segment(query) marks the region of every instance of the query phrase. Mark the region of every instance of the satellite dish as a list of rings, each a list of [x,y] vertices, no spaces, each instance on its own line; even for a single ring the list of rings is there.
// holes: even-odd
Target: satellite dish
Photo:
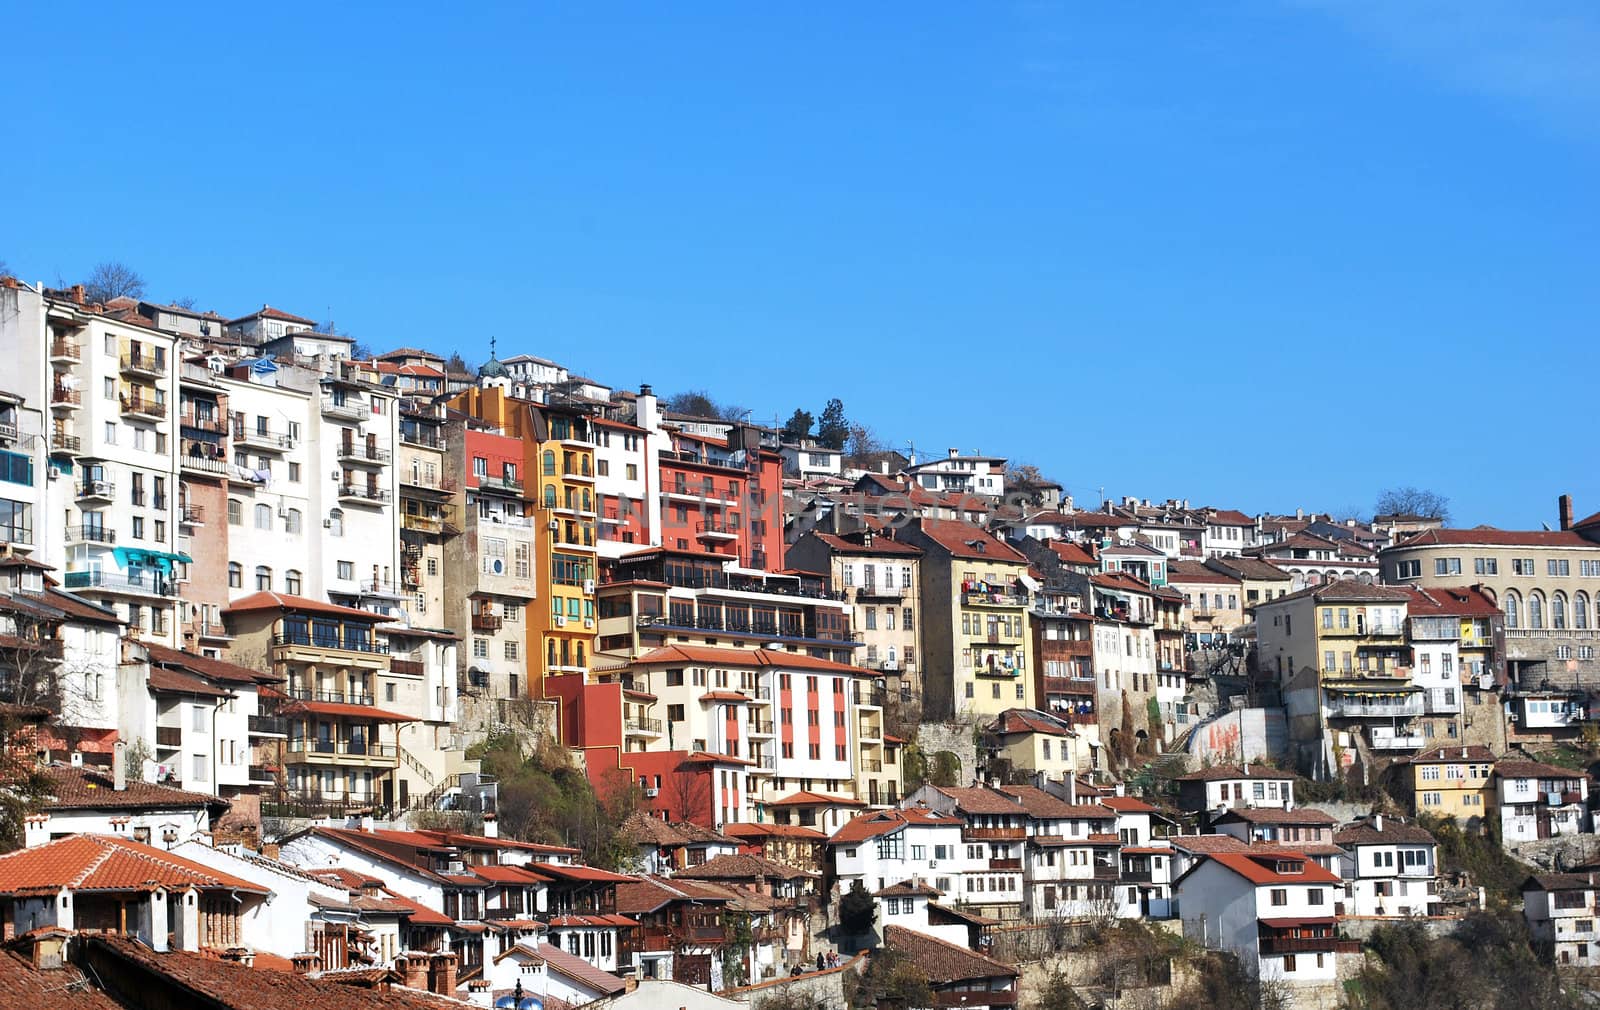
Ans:
[[[516,1004],[515,996],[509,995],[504,995],[495,1000],[494,1007],[498,1010],[515,1010]]]
[[[530,996],[523,999],[521,1003],[518,1005],[517,1010],[544,1010],[544,1003],[540,997]]]

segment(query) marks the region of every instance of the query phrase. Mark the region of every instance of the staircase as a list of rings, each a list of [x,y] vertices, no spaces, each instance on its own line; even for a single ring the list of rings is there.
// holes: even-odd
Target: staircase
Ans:
[[[403,763],[415,773],[421,779],[431,786],[435,784],[435,777],[413,754],[402,745],[398,745],[398,751]]]

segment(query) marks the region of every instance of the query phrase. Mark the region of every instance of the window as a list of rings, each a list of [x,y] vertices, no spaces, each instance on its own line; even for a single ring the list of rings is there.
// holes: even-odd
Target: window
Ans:
[[[1419,578],[1421,574],[1421,560],[1408,560],[1399,562],[1397,566],[1397,579]],[[1249,595],[1253,597],[1256,591],[1251,590]]]
[[[474,638],[473,643],[473,654],[474,658],[485,659],[488,657],[488,640],[481,638]]]
[[[1478,557],[1474,559],[1474,573],[1478,575],[1498,575],[1498,564],[1497,559],[1490,557]]]
[[[1275,907],[1284,906],[1288,905],[1286,888],[1275,888],[1270,891],[1270,904]]]
[[[254,508],[254,525],[257,530],[272,530],[272,511],[270,506],[265,504],[257,504]]]
[[[1449,575],[1459,575],[1461,571],[1461,559],[1455,557],[1443,558],[1435,558],[1434,574],[1438,576]]]
[[[1536,630],[1544,628],[1544,596],[1537,590],[1529,594],[1527,605],[1527,612],[1528,628]]]
[[[1537,573],[1534,567],[1534,559],[1530,558],[1513,558],[1512,563],[1513,569],[1512,574],[1518,576],[1533,576]]]
[[[341,580],[349,581],[354,579],[354,573],[353,562],[344,560],[336,561],[336,577]]]
[[[242,564],[235,562],[228,563],[228,584],[230,588],[242,588]]]
[[[297,462],[289,462],[287,466],[287,480],[293,483],[301,483],[301,464]]]
[[[297,509],[291,509],[286,510],[285,517],[284,528],[286,533],[297,535],[301,534],[302,530],[302,513]]]
[[[271,577],[272,573],[270,567],[264,566],[258,566],[255,570],[255,586],[258,591],[271,591]]]
[[[136,516],[132,518],[132,537],[135,539],[144,539],[144,518]]]
[[[227,506],[227,520],[229,524],[235,526],[242,525],[242,502],[236,499],[229,499]]]
[[[302,595],[303,588],[302,581],[302,573],[297,570],[290,569],[285,574],[285,591],[291,595]]]
[[[1505,619],[1506,629],[1514,630],[1520,627],[1521,609],[1518,594],[1514,591],[1507,591],[1504,601]]]
[[[1552,576],[1566,577],[1570,575],[1570,563],[1568,559],[1563,558],[1561,559],[1547,559],[1547,575]]]
[[[518,643],[515,641],[506,641],[504,644],[504,658],[507,660],[516,660],[518,657]]]

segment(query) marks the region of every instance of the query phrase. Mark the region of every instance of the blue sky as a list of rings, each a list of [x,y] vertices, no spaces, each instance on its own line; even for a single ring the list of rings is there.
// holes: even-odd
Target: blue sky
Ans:
[[[1600,232],[1600,9],[1583,2],[1248,0],[1239,3],[666,5],[386,6],[204,5],[161,12],[32,5],[5,14],[7,156],[0,158],[0,258],[28,279],[74,280],[104,257],[134,264],[158,299],[186,296],[231,316],[266,302],[337,324],[373,346],[420,345],[481,359],[493,334],[503,353],[534,352],[621,387],[705,388],[767,420],[835,397],[886,440],[937,452],[954,445],[1036,463],[1092,507],[1100,494],[1178,497],[1247,509],[1369,508],[1380,488],[1413,483],[1450,496],[1458,523],[1538,527],[1569,490],[1581,515],[1600,509],[1594,409]]]

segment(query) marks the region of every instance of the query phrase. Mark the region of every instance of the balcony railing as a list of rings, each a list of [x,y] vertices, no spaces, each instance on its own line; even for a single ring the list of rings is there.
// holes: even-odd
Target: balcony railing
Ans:
[[[248,731],[250,735],[270,737],[285,737],[287,733],[288,720],[283,717],[267,715],[248,716]]]
[[[748,724],[748,732],[754,735],[772,735],[776,732],[773,721],[769,719],[765,720],[757,718],[751,718]]]
[[[1309,953],[1359,953],[1361,949],[1360,941],[1352,940],[1342,940],[1332,936],[1324,937],[1259,937],[1260,954],[1275,955]]]
[[[390,658],[390,670],[397,675],[414,676],[422,676],[425,671],[424,665],[421,661],[397,658]]]
[[[54,387],[51,392],[51,405],[76,407],[81,405],[81,391],[62,387]]]
[[[520,495],[524,488],[523,482],[515,478],[499,475],[486,475],[477,476],[480,489],[491,491],[500,491]]]
[[[249,765],[249,781],[258,784],[272,784],[277,782],[278,769],[272,766]]]
[[[120,368],[122,372],[152,376],[163,376],[165,372],[165,363],[157,360],[154,355],[142,353],[130,353],[121,354],[120,361]]]
[[[116,544],[116,535],[114,530],[99,526],[74,526],[67,529],[67,541],[110,544]]]
[[[908,591],[908,587],[902,585],[894,586],[868,584],[857,588],[857,598],[892,599],[902,599]]]
[[[140,570],[142,574],[125,574],[103,571],[68,572],[63,576],[66,589],[96,589],[115,592],[132,592],[165,597],[178,595],[178,585],[176,581],[153,570]]]
[[[256,426],[233,424],[232,429],[233,440],[242,445],[274,451],[294,449],[296,442],[291,436]]]
[[[81,360],[81,347],[78,342],[58,337],[51,342],[49,357],[54,360],[77,361]]]
[[[341,444],[338,453],[338,458],[342,461],[348,461],[383,464],[391,462],[391,454],[388,450],[362,443],[347,442]]]
[[[305,738],[289,739],[287,749],[289,753],[296,753],[387,758],[397,758],[398,753],[395,745],[359,740],[328,740]]]
[[[86,480],[77,487],[77,499],[114,499],[116,494],[116,486],[114,482],[103,480]]]
[[[1420,694],[1405,695],[1393,702],[1355,701],[1336,696],[1328,698],[1328,716],[1336,718],[1353,718],[1384,717],[1405,718],[1423,715],[1424,706]]]
[[[491,632],[500,630],[503,625],[503,617],[499,615],[479,612],[471,615],[471,623],[473,630]]]
[[[284,692],[290,698],[296,700],[337,703],[367,706],[374,706],[374,695],[364,692],[326,691],[300,687],[291,687]]]
[[[347,500],[368,503],[388,503],[391,499],[390,493],[387,489],[371,486],[363,486],[351,484],[341,484],[338,491],[338,497],[342,500]]]
[[[52,451],[75,453],[79,452],[81,448],[81,441],[79,437],[62,432],[53,432],[50,441],[50,446]]]
[[[181,523],[188,525],[203,525],[205,511],[203,506],[191,503],[185,503],[180,506],[179,518]]]
[[[140,397],[124,398],[121,406],[122,414],[154,419],[165,419],[169,406],[163,402]]]
[[[1386,727],[1372,727],[1370,733],[1372,746],[1376,749],[1418,749],[1425,745],[1426,737],[1422,733],[1391,729]]]
[[[439,517],[411,514],[407,513],[402,516],[402,528],[407,530],[429,534],[437,534],[442,533],[444,524],[443,519]]]
[[[273,636],[272,644],[276,647],[305,647],[387,655],[389,651],[389,644],[371,639],[347,639],[342,641],[336,636],[305,634],[279,634]]]
[[[963,594],[963,602],[970,606],[990,606],[1023,607],[1027,605],[1027,597],[998,593],[967,592]]]
[[[962,827],[962,839],[969,841],[1020,841],[1025,839],[1026,833],[1023,827]]]
[[[179,422],[181,426],[201,431],[224,435],[228,433],[228,425],[226,419],[219,413],[205,414],[199,414],[190,410],[186,410],[180,413]]]
[[[335,400],[331,397],[323,397],[321,408],[323,413],[333,417],[355,420],[362,420],[369,416],[369,411],[365,403],[358,399],[347,399],[341,402]]]
[[[182,727],[170,727],[158,726],[156,730],[156,742],[158,747],[171,748],[178,748],[182,746]]]

